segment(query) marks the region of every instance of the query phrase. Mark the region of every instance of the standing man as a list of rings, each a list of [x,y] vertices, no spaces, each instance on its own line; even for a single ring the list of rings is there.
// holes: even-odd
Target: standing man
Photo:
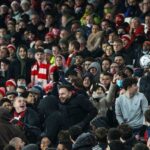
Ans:
[[[124,79],[123,84],[123,88],[125,89],[125,93],[124,94],[119,96],[116,100],[115,109],[116,115],[117,121],[118,119],[119,124],[125,123],[132,127],[134,133],[138,133],[143,125],[144,116],[144,112],[148,109],[148,102],[146,98],[143,93],[138,92],[137,79],[132,77],[133,78],[128,78]]]
[[[72,126],[77,125],[84,129],[88,126],[91,120],[97,115],[97,111],[95,107],[92,104],[85,96],[78,94],[74,94],[72,90],[72,88],[67,85],[61,85],[59,89],[59,108],[63,116],[64,128],[67,129]]]

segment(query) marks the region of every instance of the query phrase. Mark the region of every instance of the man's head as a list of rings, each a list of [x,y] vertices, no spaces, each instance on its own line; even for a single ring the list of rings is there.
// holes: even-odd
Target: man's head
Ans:
[[[125,141],[130,140],[128,139],[132,138],[132,129],[129,125],[125,124],[121,124],[123,125],[119,125],[118,129],[120,130],[121,135],[121,139]]]
[[[119,66],[120,67],[124,66],[125,62],[124,56],[120,55],[116,55],[114,58],[114,62],[116,62]]]
[[[119,130],[120,129],[114,128],[110,128],[112,129],[109,129],[107,137],[108,143],[109,143],[113,141],[120,140],[121,134]]]
[[[138,89],[137,82],[138,82],[136,78],[132,77],[128,78],[125,78],[123,81],[123,88],[129,92],[131,94],[135,94],[136,93]]]
[[[123,47],[123,43],[121,39],[118,39],[114,41],[113,44],[113,48],[115,53],[119,52]]]
[[[13,137],[15,138],[12,138],[9,142],[10,145],[14,146],[16,150],[20,150],[24,147],[25,143],[22,139],[18,137]]]
[[[72,90],[70,86],[66,85],[62,85],[61,87],[60,85],[59,92],[59,98],[61,103],[64,103],[71,98],[72,94]]]
[[[35,58],[37,61],[37,62],[41,63],[44,59],[44,53],[43,49],[37,49],[35,53]]]
[[[24,111],[28,108],[26,108],[26,103],[24,97],[19,96],[15,98],[13,105],[17,113],[19,113]]]

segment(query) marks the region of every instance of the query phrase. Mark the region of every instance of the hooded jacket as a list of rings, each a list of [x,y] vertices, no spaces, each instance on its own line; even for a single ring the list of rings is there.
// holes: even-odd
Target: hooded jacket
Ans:
[[[95,76],[94,74],[94,79],[93,80],[94,82],[98,82],[99,80],[100,73],[101,71],[100,64],[97,62],[92,62],[88,69],[89,72],[91,68],[96,68],[97,71]]]

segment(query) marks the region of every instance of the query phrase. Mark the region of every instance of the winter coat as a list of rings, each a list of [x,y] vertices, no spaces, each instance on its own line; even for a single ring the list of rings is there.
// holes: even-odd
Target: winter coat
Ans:
[[[88,70],[88,71],[92,68],[96,68],[97,72],[95,76],[94,75],[93,80],[95,83],[99,82],[99,78],[101,70],[100,68],[100,64],[97,62],[92,62],[89,67]]]
[[[140,85],[139,83],[140,87],[139,85],[139,91],[144,94],[148,101],[148,104],[150,104],[150,73],[146,74],[148,75],[142,77],[140,81]]]
[[[62,126],[62,118],[61,114],[58,110],[58,101],[55,96],[51,95],[48,95],[48,96],[41,100],[39,104],[38,109],[41,119],[42,126],[43,132],[43,134],[47,136],[51,140],[54,145],[57,139],[57,135],[60,130],[61,130]]]
[[[13,62],[12,62],[9,68],[9,72],[8,75],[9,73],[9,78],[13,78],[13,79],[17,80],[20,75],[21,77],[21,62],[17,59]],[[25,61],[26,65],[25,66],[25,71],[23,72],[26,72],[22,75],[25,77],[27,84],[31,82],[31,68],[34,62],[32,59],[27,58]]]
[[[91,120],[96,116],[97,112],[96,108],[94,107],[87,97],[86,97],[82,95],[77,94],[73,94],[70,99],[69,99],[64,103],[59,102],[59,109],[62,114],[63,117],[64,127],[62,128],[67,129],[72,126],[77,125],[84,129],[84,128],[88,126]]]
[[[25,140],[25,136],[24,135],[22,131],[21,133],[21,130],[15,126],[11,124],[10,125],[9,119],[10,121],[10,116],[9,112],[5,109],[4,108],[0,108],[0,149],[2,150],[4,146],[8,144],[11,139],[15,137],[19,137],[24,140]]]
[[[104,97],[95,99],[92,97],[91,96],[90,100],[97,109],[98,110],[98,114],[97,117],[106,117],[106,115],[108,108],[110,108],[112,105],[115,98],[116,89],[116,87],[117,89],[116,84],[111,83],[109,90],[107,95],[104,95]]]
[[[38,114],[33,110],[29,108],[27,108],[25,112],[25,115],[17,121],[22,122],[23,125],[21,126],[22,125],[18,126],[23,128],[22,129],[24,132],[29,142],[36,142],[37,138],[39,137],[41,133],[40,126],[40,122]],[[10,121],[15,124],[15,122],[17,126],[19,124],[16,122],[15,121],[15,117]]]
[[[95,51],[97,49],[101,42],[103,37],[103,33],[104,32],[100,31],[96,33],[91,33],[88,38],[87,43],[87,49],[92,52],[93,51]]]

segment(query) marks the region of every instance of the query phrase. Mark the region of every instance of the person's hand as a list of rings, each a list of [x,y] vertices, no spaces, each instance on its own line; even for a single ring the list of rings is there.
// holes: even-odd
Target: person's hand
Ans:
[[[114,74],[112,82],[115,83],[117,83],[115,82],[119,79],[119,75],[118,74]]]

